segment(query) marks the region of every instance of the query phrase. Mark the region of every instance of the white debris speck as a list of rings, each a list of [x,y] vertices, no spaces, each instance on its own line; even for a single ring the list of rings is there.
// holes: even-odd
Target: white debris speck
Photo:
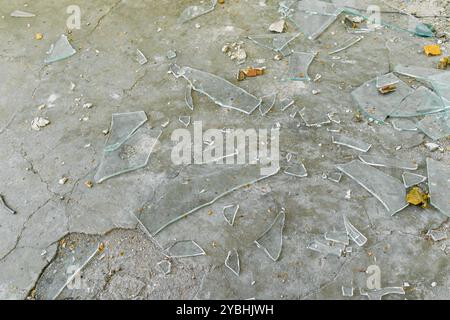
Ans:
[[[425,145],[430,152],[433,152],[439,149],[441,147],[438,144],[434,143],[433,143],[429,142],[431,143],[426,143]]]
[[[271,32],[281,33],[285,32],[286,28],[286,22],[284,20],[280,20],[276,22],[275,22],[270,25],[269,30]]]
[[[93,104],[91,103],[85,103],[83,106],[84,109],[91,109],[93,106]]]
[[[59,179],[58,183],[61,185],[63,185],[67,183],[68,182],[68,178],[66,177],[61,177],[63,178]]]
[[[349,190],[346,192],[345,199],[351,199],[351,196],[352,190]]]
[[[436,287],[437,285],[437,283],[436,282],[432,282],[431,285],[432,287]]]
[[[31,124],[31,128],[36,131],[40,131],[41,128],[45,127],[50,124],[50,121],[47,119],[40,117],[36,117],[36,118],[32,120]]]

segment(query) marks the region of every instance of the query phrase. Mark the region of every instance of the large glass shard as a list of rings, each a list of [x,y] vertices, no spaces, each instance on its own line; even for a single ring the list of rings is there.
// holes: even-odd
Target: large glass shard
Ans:
[[[450,217],[450,166],[438,161],[432,159],[427,157],[427,171],[428,173],[430,200],[431,205],[433,206],[445,215]]]
[[[442,104],[442,101],[440,97],[426,87],[421,86],[418,89],[408,96],[400,103],[399,107],[390,114],[390,117],[412,117],[419,116],[436,113],[440,112],[446,109]]]
[[[377,79],[373,79],[358,88],[352,92],[352,97],[357,103],[359,108],[364,115],[370,119],[373,119],[377,121],[384,122],[389,115],[398,108],[400,104],[406,97],[414,92],[408,85],[399,79],[395,91],[387,94],[381,94],[377,87]]]
[[[329,55],[332,55],[346,50],[350,48],[358,43],[365,38],[361,36],[355,36],[357,37],[353,37],[344,42],[341,46],[334,50],[330,52],[329,51]]]
[[[308,173],[304,165],[304,164],[299,161],[295,161],[283,172],[286,174],[292,176],[301,178],[309,176],[308,175]]]
[[[418,174],[414,174],[409,172],[404,172],[402,175],[402,177],[404,184],[405,187],[408,188],[415,186],[427,180],[427,177]]]
[[[314,108],[303,108],[299,113],[302,119],[305,123],[307,127],[321,127],[325,125],[327,125],[331,123],[330,117],[327,114],[318,112],[319,111],[312,109]]]
[[[332,137],[332,142],[335,144],[345,146],[356,150],[362,152],[368,152],[370,149],[372,145],[343,135],[333,134]]]
[[[314,251],[318,252],[326,256],[329,255],[338,256],[336,257],[341,257],[343,253],[342,249],[338,246],[330,246],[321,242],[315,240],[308,244],[307,248]]]
[[[182,24],[189,21],[206,14],[212,12],[215,8],[217,4],[217,0],[211,0],[210,4],[206,4],[195,6],[191,6],[186,8],[182,13],[178,19],[178,23]]]
[[[53,45],[50,51],[49,56],[43,61],[47,64],[59,61],[68,58],[72,56],[76,53],[76,51],[71,45],[68,39],[65,35],[61,35],[61,36],[57,42]]]
[[[172,258],[179,258],[194,257],[199,256],[206,255],[205,251],[194,241],[192,240],[184,240],[180,241],[177,241],[174,243],[168,248],[165,251],[168,256]]]
[[[260,106],[259,107],[260,112],[262,116],[264,116],[272,109],[275,104],[277,96],[277,93],[273,93],[273,94],[262,97],[262,101]]]
[[[9,15],[12,17],[24,18],[28,18],[35,17],[36,15],[32,13],[27,12],[19,10],[15,10]]]
[[[402,183],[396,179],[373,167],[362,163],[361,161],[356,160],[343,165],[338,165],[337,168],[345,174],[357,182],[361,186],[379,200],[391,215],[395,214],[407,207],[406,198],[406,191]]]
[[[391,157],[378,156],[368,155],[360,155],[359,157],[362,162],[369,165],[377,167],[381,167],[396,168],[407,170],[418,170],[418,165],[411,161],[407,160],[403,160]]]
[[[390,73],[385,75],[377,77],[376,86],[379,90],[380,89],[387,86],[395,85],[399,83],[400,79],[393,74],[394,73]]]
[[[239,205],[230,205],[223,208],[223,214],[224,218],[229,225],[232,226],[234,225],[235,219],[240,207]]]
[[[360,290],[360,294],[366,296],[371,300],[381,300],[383,296],[391,294],[397,294],[404,295],[405,293],[404,289],[401,287],[388,287],[380,289],[369,290],[362,288]]]
[[[240,273],[240,263],[238,251],[236,249],[232,249],[234,250],[229,251],[227,257],[225,261],[225,266],[231,270],[235,275],[239,277]]]
[[[450,72],[444,72],[439,74],[433,75],[429,77],[429,81],[431,82],[434,89],[437,94],[441,97],[443,105],[447,107],[448,108],[450,108]]]
[[[338,7],[331,3],[313,0],[304,0],[298,1],[297,5],[292,7],[293,12],[289,15],[289,19],[298,27],[301,32],[311,40],[317,39],[337,18],[339,14],[343,12],[343,8]]]
[[[394,72],[399,74],[402,75],[418,79],[427,79],[432,76],[440,74],[442,74],[444,71],[436,69],[422,67],[412,66],[398,65],[394,67]]]
[[[346,216],[344,216],[344,223],[347,234],[349,238],[359,246],[361,247],[367,242],[367,238],[358,230],[352,225]]]
[[[345,245],[349,245],[349,238],[347,232],[335,231],[326,232],[324,236],[327,241],[330,241],[343,244]]]
[[[297,52],[293,52],[289,59],[289,65],[288,78],[291,80],[300,81],[307,80],[307,81],[311,80],[308,74],[309,67],[314,59],[316,54],[311,53]]]
[[[262,100],[252,95],[244,90],[221,78],[215,75],[188,67],[179,67],[176,65],[171,65],[170,70],[176,78],[183,77],[188,81],[194,90],[204,94],[221,107],[233,109],[248,114],[250,114],[261,105]]]
[[[110,178],[145,167],[147,165],[154,148],[162,132],[160,130],[143,127],[138,130],[118,148],[112,151],[104,150],[101,163],[94,177],[96,183],[101,183]]]
[[[281,211],[275,219],[272,225],[255,241],[256,245],[264,251],[272,260],[276,262],[280,257],[282,249],[283,241],[283,231],[285,223],[285,212]]]
[[[110,130],[109,129],[110,134],[106,142],[105,151],[113,151],[120,147],[123,143],[133,135],[148,119],[146,114],[143,110],[138,112],[123,113],[117,114],[112,114],[112,118]]]
[[[420,130],[433,140],[438,140],[450,136],[450,113],[440,113],[438,114],[428,115],[417,124],[419,130]]]
[[[288,34],[266,35],[268,34],[262,35],[256,35],[248,36],[247,38],[252,41],[256,44],[262,47],[278,52],[285,52],[289,45],[293,41],[301,35],[298,33],[296,34]]]

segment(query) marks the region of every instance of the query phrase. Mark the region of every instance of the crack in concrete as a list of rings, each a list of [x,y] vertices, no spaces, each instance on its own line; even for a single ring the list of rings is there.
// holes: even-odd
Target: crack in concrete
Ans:
[[[98,19],[96,24],[93,28],[89,33],[88,35],[90,36],[91,35],[99,28],[105,18],[109,15],[121,4],[122,0],[119,0],[111,6],[107,12]]]

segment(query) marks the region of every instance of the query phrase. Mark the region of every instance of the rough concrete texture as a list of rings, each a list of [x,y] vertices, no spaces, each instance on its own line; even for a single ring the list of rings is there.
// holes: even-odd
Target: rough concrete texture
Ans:
[[[167,50],[177,50],[176,62],[216,74],[259,96],[278,91],[279,98],[293,97],[298,107],[306,107],[321,116],[334,111],[341,117],[343,133],[373,144],[371,152],[412,160],[419,164],[418,174],[426,174],[426,158],[430,157],[450,165],[447,138],[438,141],[443,151],[429,151],[423,144],[431,140],[420,133],[395,131],[390,124],[382,125],[359,120],[350,92],[368,80],[393,70],[394,65],[407,63],[434,69],[440,57],[426,57],[420,48],[437,40],[417,38],[403,32],[386,29],[367,34],[361,43],[340,54],[341,60],[332,60],[326,52],[348,38],[339,18],[315,43],[302,37],[292,44],[294,50],[320,52],[310,68],[310,76],[323,75],[319,82],[280,81],[289,60],[275,61],[272,52],[245,40],[248,66],[263,59],[268,72],[263,76],[239,83],[234,79],[238,66],[220,51],[225,43],[245,39],[247,35],[266,34],[270,24],[278,20],[278,1],[227,0],[213,12],[180,26],[176,20],[184,8],[199,1],[107,0],[77,1],[82,11],[81,30],[66,31],[66,8],[74,3],[69,0],[31,2],[15,0],[2,3],[0,10],[0,80],[0,181],[0,193],[17,214],[0,210],[0,299],[54,298],[76,267],[80,267],[102,241],[106,246],[83,269],[77,286],[71,285],[57,297],[71,299],[250,299],[342,299],[341,286],[365,287],[368,275],[364,272],[369,265],[380,266],[382,287],[405,286],[406,296],[390,295],[384,299],[449,299],[448,239],[435,243],[424,235],[430,229],[448,230],[448,218],[433,208],[408,207],[392,218],[380,203],[353,181],[345,176],[339,184],[322,178],[323,173],[334,171],[335,165],[348,162],[358,156],[358,152],[332,144],[327,128],[309,128],[276,105],[273,112],[262,118],[258,112],[248,115],[218,107],[204,96],[194,95],[195,109],[192,113],[184,103],[185,82],[168,74]],[[191,176],[196,168],[176,166],[170,162],[171,133],[182,126],[177,120],[181,115],[190,115],[192,120],[203,121],[205,128],[270,128],[279,122],[281,126],[280,146],[283,158],[288,152],[297,153],[309,172],[309,177],[301,179],[281,174],[237,191],[172,226],[152,239],[134,217],[143,213],[146,226],[162,212],[151,208],[169,209],[171,203],[163,200],[184,179],[197,179],[190,199],[179,197],[184,201],[197,200],[203,176]],[[148,114],[150,126],[163,129],[159,145],[147,167],[87,188],[86,182],[92,180],[100,161],[105,140],[104,130],[110,128],[111,114],[141,110]],[[352,243],[353,252],[345,257],[326,257],[305,248],[312,239],[323,239],[324,232],[343,229],[342,213],[369,239],[361,249]],[[270,224],[283,207],[286,212],[286,224],[283,235],[283,251],[278,262],[271,261],[253,242]],[[172,272],[165,276],[156,265],[165,258],[161,250],[174,239],[193,239],[205,250],[206,256],[171,260]],[[433,1],[430,9],[428,1],[391,1],[418,15],[430,12],[444,17],[425,18],[441,32],[448,32],[449,1]],[[45,66],[43,62],[49,47],[65,32],[78,53],[66,60]],[[240,250],[241,276],[236,278],[224,265],[227,252],[233,248]],[[222,206],[239,202],[241,207],[234,227],[227,226],[221,215]],[[51,123],[39,131],[31,130],[31,121],[38,116],[48,118]],[[35,13],[35,18],[11,18],[9,13],[17,9]],[[137,48],[150,60],[141,67],[133,58]],[[380,169],[400,179],[402,170]],[[356,289],[354,299],[366,299]],[[62,176],[70,179],[64,185],[58,184]],[[443,43],[443,51],[448,55],[449,43]],[[43,33],[43,40],[35,40],[36,33]],[[93,103],[91,110],[83,108],[84,103]],[[173,207],[180,205],[174,196]],[[220,175],[220,167],[211,171]]]

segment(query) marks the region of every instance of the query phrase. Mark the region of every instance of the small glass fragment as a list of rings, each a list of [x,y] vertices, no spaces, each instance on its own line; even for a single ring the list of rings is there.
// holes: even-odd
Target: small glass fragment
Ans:
[[[383,296],[391,294],[397,294],[404,295],[405,293],[403,287],[386,287],[386,288],[370,290],[367,290],[363,288],[360,289],[360,294],[366,296],[371,300],[381,300]]]
[[[229,251],[227,257],[225,261],[225,266],[231,270],[235,275],[239,277],[240,273],[240,261],[238,251],[235,249]]]
[[[410,120],[406,119],[397,119],[392,121],[392,125],[395,130],[400,131],[417,131],[418,129],[416,123]]]
[[[403,178],[404,186],[407,188],[411,188],[409,187],[415,186],[427,180],[427,177],[421,175],[408,172],[404,172],[402,175],[402,180]]]
[[[282,99],[280,103],[281,103],[281,110],[284,111],[288,109],[290,107],[294,105],[295,101],[293,99],[289,98],[286,98]]]
[[[281,211],[275,219],[271,226],[255,241],[255,244],[267,254],[269,258],[276,262],[280,257],[282,249],[283,243],[283,231],[285,223],[285,218],[286,216],[285,211]]]
[[[402,183],[396,179],[375,168],[365,164],[360,161],[356,160],[344,165],[338,165],[337,168],[345,174],[357,182],[361,186],[379,200],[391,215],[394,215],[400,211],[407,207],[406,198],[406,191]]]
[[[194,90],[204,94],[221,107],[234,109],[247,114],[250,114],[260,106],[262,100],[250,94],[244,90],[223,79],[212,74],[188,67],[180,67],[176,65],[171,65],[170,70],[177,78],[182,77],[186,79],[191,85]]]
[[[361,141],[356,140],[347,136],[334,134],[333,136],[332,134],[332,142],[335,144],[345,146],[356,150],[362,152],[368,152],[370,149],[372,145]]]
[[[430,230],[427,232],[427,236],[428,236],[435,242],[443,241],[448,239],[447,233],[444,231],[434,230]]]
[[[178,23],[182,24],[201,16],[211,12],[214,10],[217,4],[217,0],[211,0],[211,2],[209,5],[205,4],[200,5],[196,6],[190,6],[185,9],[182,13],[178,19]]]
[[[275,36],[271,35],[258,35],[248,36],[247,38],[255,43],[260,46],[274,51],[280,53],[281,53],[285,56],[289,55],[288,48],[289,44],[299,37],[301,33],[295,34],[279,34]]]
[[[71,45],[66,35],[62,35],[59,39],[52,47],[48,57],[43,61],[47,64],[59,61],[68,58],[72,56],[76,53],[76,51]]]
[[[3,208],[5,210],[9,213],[14,215],[15,213],[16,215],[16,211],[15,211],[9,207],[7,203],[5,201],[3,195],[0,194],[0,204]]]
[[[441,162],[434,160],[430,158],[427,158],[427,168],[429,184],[430,203],[443,214],[450,217],[450,201],[449,197],[450,183],[450,170],[449,166]]]
[[[327,175],[328,180],[338,183],[341,181],[342,177],[342,173],[340,172],[332,172]]]
[[[123,143],[133,135],[142,125],[148,121],[147,114],[143,111],[137,111],[139,112],[119,113],[121,114],[116,113],[112,114],[111,126],[109,130],[110,134],[107,140],[104,150],[107,151],[113,151],[120,147]]]
[[[326,256],[329,255],[333,255],[339,257],[341,257],[343,253],[341,248],[337,246],[330,246],[321,242],[315,240],[308,244],[307,248],[314,251],[318,252]]]
[[[344,223],[347,234],[350,239],[355,242],[358,246],[362,247],[367,241],[367,238],[359,231],[352,225],[346,216],[344,216]]]
[[[305,123],[307,127],[314,127],[318,128],[331,123],[331,121],[328,115],[323,113],[319,113],[315,110],[311,108],[305,108],[301,109],[299,113],[302,119]]]
[[[417,206],[421,205],[424,208],[428,207],[428,203],[429,195],[422,190],[421,188],[417,187],[413,187],[408,193],[406,199],[406,201],[410,204]]]
[[[342,292],[342,296],[345,297],[353,297],[354,293],[354,288],[352,287],[348,287],[342,286],[341,288]]]
[[[148,61],[148,60],[142,52],[138,49],[136,49],[136,61],[141,65],[145,65]]]
[[[171,269],[172,265],[170,261],[166,260],[163,260],[159,262],[158,261],[157,266],[161,272],[165,275],[167,275],[171,273]]]
[[[353,37],[344,42],[340,47],[333,51],[329,52],[329,55],[332,55],[343,51],[348,49],[358,43],[365,38],[362,36],[355,36],[357,37]]]
[[[389,86],[395,85],[399,83],[400,81],[401,80],[392,73],[388,73],[388,74],[382,76],[378,76],[377,79],[376,83],[376,87],[379,89]]]
[[[237,213],[240,207],[239,205],[230,205],[224,207],[222,213],[225,220],[230,226],[233,226],[234,224]]]
[[[328,241],[330,241],[343,244],[345,245],[349,245],[349,238],[347,232],[333,231],[325,233],[325,239]]]
[[[266,116],[267,112],[268,114],[275,104],[277,96],[277,93],[273,93],[273,94],[265,96],[264,96],[260,99],[262,99],[261,105],[259,106],[259,110],[262,116]]]
[[[191,121],[191,117],[189,116],[180,116],[179,118],[179,122],[180,122],[186,127],[188,127],[190,125]]]
[[[285,174],[296,177],[303,178],[308,176],[308,173],[303,163],[299,161],[294,161],[294,163],[287,168],[286,169],[284,172]]]
[[[14,10],[10,15],[11,17],[24,18],[28,18],[35,17],[36,15],[32,13],[27,12],[19,10]]]
[[[288,78],[295,81],[308,81],[312,79],[308,76],[308,71],[311,64],[316,56],[317,55],[312,53],[298,52],[292,52],[289,59],[289,63]]]
[[[418,170],[418,165],[412,161],[398,159],[396,158],[380,156],[364,155],[359,155],[359,159],[364,163],[372,166],[379,167],[397,168],[407,170]]]
[[[177,56],[177,52],[174,50],[169,50],[166,55],[166,57],[170,60],[175,59]]]
[[[193,101],[192,92],[193,89],[191,85],[187,85],[185,91],[185,101],[188,108],[193,111],[194,109],[194,105]]]
[[[183,240],[181,241],[177,241],[168,248],[166,250],[167,255],[172,258],[177,258],[194,257],[199,256],[206,255],[205,251],[194,241],[192,240]]]

